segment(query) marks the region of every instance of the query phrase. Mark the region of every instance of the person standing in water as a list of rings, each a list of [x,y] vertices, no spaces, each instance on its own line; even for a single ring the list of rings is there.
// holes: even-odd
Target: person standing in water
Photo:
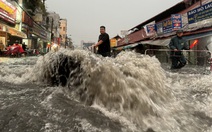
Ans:
[[[182,38],[183,34],[183,30],[179,30],[176,32],[176,36],[172,38],[169,44],[170,49],[172,50],[171,53],[171,58],[172,62],[171,69],[179,69],[185,66],[186,64],[186,60],[182,52],[182,50],[189,50],[189,46],[187,41],[186,40]]]
[[[104,57],[109,57],[111,56],[110,51],[111,53],[110,41],[109,36],[106,32],[106,30],[105,26],[101,26],[100,29],[100,33],[98,41],[98,43],[94,44],[93,47],[95,48],[99,47],[98,48],[97,54],[99,54],[103,56]]]

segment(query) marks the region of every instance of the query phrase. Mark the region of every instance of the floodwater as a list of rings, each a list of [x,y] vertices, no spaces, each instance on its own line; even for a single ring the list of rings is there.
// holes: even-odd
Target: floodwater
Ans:
[[[62,49],[58,52],[50,52],[44,56],[24,58],[0,58],[0,132],[86,132],[167,132],[212,132],[212,74],[201,74],[205,72],[192,67],[186,67],[178,71],[172,71],[168,70],[168,66],[161,65],[155,57],[146,56],[132,52],[124,52],[120,54],[115,58],[105,58],[98,56],[86,51]]]

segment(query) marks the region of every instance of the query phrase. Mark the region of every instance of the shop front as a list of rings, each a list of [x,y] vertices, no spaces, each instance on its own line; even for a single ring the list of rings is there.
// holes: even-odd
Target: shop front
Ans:
[[[8,46],[8,40],[10,39],[8,39],[10,35],[8,31],[8,26],[14,26],[15,28],[16,22],[16,12],[17,10],[15,6],[14,6],[10,3],[4,0],[0,0],[0,42],[1,48]]]
[[[30,37],[32,40],[32,48],[37,49],[41,52],[44,53],[46,52],[46,47],[48,42],[49,44],[50,40],[50,34],[49,32],[45,30],[45,28],[41,26],[36,23],[34,23],[33,26],[30,31]]]
[[[0,49],[1,51],[4,50],[7,45],[7,36],[6,27],[5,26],[0,24]]]
[[[6,25],[4,24],[0,24],[0,43],[1,47],[0,45],[1,49],[2,47],[6,48],[8,46],[14,44],[17,40],[20,43],[22,43],[22,40],[26,38],[27,38],[26,34],[22,32],[21,32],[14,28]]]
[[[25,33],[21,32],[14,28],[8,26],[7,28],[8,32],[7,31],[8,36],[7,34],[8,38],[7,37],[8,42],[8,45],[12,45],[13,44],[17,41],[21,44],[23,43],[23,39],[26,39],[27,37],[27,35]]]

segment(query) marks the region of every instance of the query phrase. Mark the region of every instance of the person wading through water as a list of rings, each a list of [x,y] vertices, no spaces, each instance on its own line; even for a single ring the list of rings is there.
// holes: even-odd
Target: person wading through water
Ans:
[[[186,60],[182,52],[182,50],[189,50],[189,46],[187,41],[186,40],[182,38],[183,34],[183,30],[178,30],[176,33],[177,35],[171,39],[170,43],[169,44],[170,49],[172,50],[171,53],[171,58],[172,62],[171,69],[179,69],[185,66],[186,64]]]

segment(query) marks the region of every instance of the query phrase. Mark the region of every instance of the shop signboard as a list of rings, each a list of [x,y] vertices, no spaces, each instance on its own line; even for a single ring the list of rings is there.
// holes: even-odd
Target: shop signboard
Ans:
[[[187,13],[188,19],[188,23],[191,24],[199,22],[207,19],[211,19],[212,17],[212,2],[211,2],[209,3],[208,3],[192,10],[188,12]]]
[[[4,20],[13,24],[15,24],[16,18],[16,7],[15,7],[10,3],[5,0],[0,0],[0,18],[2,18]]]
[[[117,45],[117,40],[115,39],[111,39],[110,42],[111,47],[116,47]]]
[[[33,21],[31,17],[24,11],[23,10],[22,17],[22,22],[27,25],[31,27],[33,26]]]
[[[3,31],[3,25],[0,25],[0,31]]]
[[[172,31],[172,21],[170,17],[169,19],[165,20],[162,22],[163,30],[163,34],[171,33]]]
[[[26,34],[17,30],[13,28],[8,27],[8,31],[12,36],[16,36],[22,38],[27,38]]]
[[[41,26],[40,26],[36,23],[34,22],[33,26],[32,33],[39,37],[43,39],[48,39],[47,36],[48,38],[47,33]]]
[[[178,30],[182,28],[182,16],[179,14],[174,14],[171,16],[172,24],[172,30],[174,31]]]
[[[157,23],[156,25],[157,31],[158,36],[159,35],[163,34],[163,23],[161,22],[159,23]]]
[[[146,25],[146,29],[148,37],[149,36],[154,36],[156,33],[156,29],[157,31],[156,26],[155,24],[149,24],[151,25]]]

